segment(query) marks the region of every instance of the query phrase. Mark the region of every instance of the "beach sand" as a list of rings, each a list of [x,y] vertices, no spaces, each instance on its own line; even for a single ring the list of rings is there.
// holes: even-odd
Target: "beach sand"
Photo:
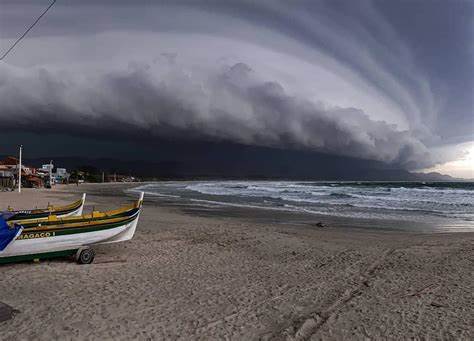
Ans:
[[[12,318],[0,323],[0,340],[101,339],[166,339],[301,340],[434,339],[445,340],[474,339],[474,233],[416,233],[269,223],[253,220],[251,210],[247,216],[204,216],[187,212],[177,207],[150,200],[145,202],[135,238],[127,243],[98,247],[95,262],[90,265],[78,265],[66,259],[6,265],[0,266],[0,302],[17,311]],[[58,187],[54,190],[26,190],[20,196],[16,193],[0,193],[0,209],[5,209],[8,204],[20,208],[70,202],[79,198],[82,190],[88,193],[86,210],[112,208],[130,201],[134,195],[127,196],[120,191],[130,185],[82,185]]]

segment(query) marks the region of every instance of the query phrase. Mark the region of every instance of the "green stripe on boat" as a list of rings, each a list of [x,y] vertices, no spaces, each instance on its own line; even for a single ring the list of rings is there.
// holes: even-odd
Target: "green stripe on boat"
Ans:
[[[71,250],[67,250],[59,251],[34,254],[23,255],[7,257],[0,257],[0,264],[4,264],[16,262],[30,261],[36,259],[46,259],[60,257],[66,257],[74,255],[77,251],[79,249],[75,249]]]

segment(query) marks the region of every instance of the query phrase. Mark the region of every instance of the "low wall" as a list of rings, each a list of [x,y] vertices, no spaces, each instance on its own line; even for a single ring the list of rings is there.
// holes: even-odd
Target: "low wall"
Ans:
[[[14,186],[14,182],[12,178],[10,177],[1,177],[0,175],[0,189],[11,188],[15,187]]]

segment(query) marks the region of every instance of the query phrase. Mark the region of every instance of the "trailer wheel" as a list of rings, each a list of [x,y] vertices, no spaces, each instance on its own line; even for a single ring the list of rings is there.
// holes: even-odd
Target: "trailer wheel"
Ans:
[[[95,252],[93,249],[89,248],[84,248],[86,249],[82,249],[78,250],[76,257],[76,260],[78,264],[91,264],[93,261],[95,256]]]

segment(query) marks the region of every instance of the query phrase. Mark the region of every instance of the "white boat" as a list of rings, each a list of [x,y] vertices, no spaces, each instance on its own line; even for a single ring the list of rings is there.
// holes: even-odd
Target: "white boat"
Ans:
[[[9,230],[4,233],[10,233],[11,239],[0,253],[0,263],[7,263],[35,259],[40,259],[76,255],[76,260],[83,264],[92,262],[95,254],[92,247],[99,244],[113,243],[130,240],[135,232],[142,206],[144,194],[142,191],[139,199],[131,205],[116,210],[105,212],[95,212],[91,214],[74,217],[59,218],[53,215],[45,219],[29,220],[10,222],[5,224]]]

